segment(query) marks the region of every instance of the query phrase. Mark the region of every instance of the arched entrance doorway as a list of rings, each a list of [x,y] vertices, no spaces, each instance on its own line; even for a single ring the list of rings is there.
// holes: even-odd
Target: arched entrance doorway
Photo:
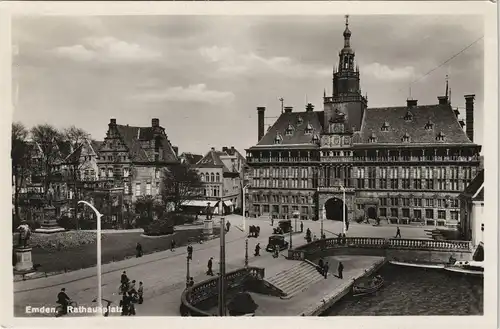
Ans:
[[[377,215],[377,213],[375,207],[369,207],[367,210],[367,217],[370,219],[376,219]]]
[[[326,219],[328,219],[338,221],[343,221],[344,212],[345,210],[346,222],[348,219],[347,214],[348,212],[346,204],[345,206],[342,200],[337,198],[331,198],[326,201],[325,205],[326,215]]]

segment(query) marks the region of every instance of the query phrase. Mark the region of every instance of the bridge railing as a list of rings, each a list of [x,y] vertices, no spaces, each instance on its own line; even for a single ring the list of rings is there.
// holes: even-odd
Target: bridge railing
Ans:
[[[199,304],[218,295],[218,288],[219,278],[215,277],[201,282],[185,290],[184,291],[181,296],[181,315],[186,316],[186,315],[193,316],[213,316],[213,314],[202,310],[197,307]],[[244,280],[250,276],[256,279],[263,279],[265,272],[264,268],[252,267],[240,269],[226,273],[225,279],[226,287],[229,288],[233,288],[241,284]]]
[[[308,254],[331,249],[342,248],[348,247],[353,248],[393,249],[443,251],[471,251],[472,246],[470,241],[461,241],[447,240],[443,241],[437,240],[415,239],[360,237],[349,237],[339,238],[329,238],[321,240],[317,240],[310,243],[299,246],[294,249],[288,251],[288,259],[299,260],[304,260]]]

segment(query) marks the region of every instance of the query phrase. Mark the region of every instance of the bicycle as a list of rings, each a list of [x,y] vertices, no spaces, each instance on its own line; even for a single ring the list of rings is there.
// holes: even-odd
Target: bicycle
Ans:
[[[55,317],[59,317],[65,315],[64,313],[63,315],[63,305],[57,305],[55,309]],[[71,300],[70,300],[67,306],[67,308],[71,307],[73,308],[77,308],[78,306],[76,302]]]

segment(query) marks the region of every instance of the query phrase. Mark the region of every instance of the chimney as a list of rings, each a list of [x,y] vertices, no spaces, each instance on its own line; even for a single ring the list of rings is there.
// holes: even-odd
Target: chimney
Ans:
[[[407,107],[413,107],[417,106],[417,104],[418,100],[411,99],[407,99]]]
[[[235,152],[233,151],[235,150],[234,146],[232,146],[230,147],[231,151]]]
[[[448,103],[448,97],[446,96],[438,96],[439,105],[447,105]]]
[[[293,107],[291,106],[288,106],[284,107],[284,112],[287,113],[291,113],[293,109]]]
[[[309,102],[306,106],[306,112],[310,112],[314,110],[314,105],[313,105],[310,103]]]
[[[159,127],[159,119],[157,118],[153,118],[152,121],[152,125],[153,129],[155,127]]]
[[[116,120],[117,119],[114,118],[110,119],[110,125],[116,125]]]
[[[472,143],[474,140],[474,103],[475,95],[465,95],[466,105],[465,104],[466,114],[466,132],[467,136],[470,140]]]
[[[263,107],[257,107],[258,117],[258,141],[259,141],[263,138],[264,134],[264,127],[265,119],[264,121],[265,109],[267,108]]]

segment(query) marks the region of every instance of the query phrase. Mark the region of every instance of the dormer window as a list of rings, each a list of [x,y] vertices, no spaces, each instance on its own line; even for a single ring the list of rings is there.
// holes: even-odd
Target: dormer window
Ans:
[[[293,135],[294,127],[290,124],[289,123],[286,129],[285,134],[287,136],[291,136]]]
[[[432,130],[434,128],[434,124],[433,122],[429,120],[426,124],[425,126],[425,130]]]
[[[301,116],[299,116],[298,119],[298,123],[299,125],[303,123],[303,120]]]
[[[282,144],[283,139],[282,138],[281,134],[278,133],[275,138],[274,140],[274,144]]]
[[[369,138],[369,143],[375,143],[377,140],[376,135],[373,133],[372,133]]]
[[[305,130],[305,134],[308,135],[313,133],[313,128],[311,124],[309,123],[308,123]]]
[[[436,136],[436,140],[439,141],[443,141],[445,140],[445,136],[443,132],[441,132]]]
[[[320,138],[318,134],[315,134],[313,137],[312,142],[314,143],[318,143],[320,142]]]
[[[411,122],[413,119],[413,114],[409,111],[408,110],[404,118],[405,122]]]
[[[402,142],[410,142],[411,139],[409,134],[407,133],[405,133],[402,138]]]
[[[384,122],[381,128],[381,131],[385,131],[385,132],[389,131],[389,124],[386,120],[386,122]]]

